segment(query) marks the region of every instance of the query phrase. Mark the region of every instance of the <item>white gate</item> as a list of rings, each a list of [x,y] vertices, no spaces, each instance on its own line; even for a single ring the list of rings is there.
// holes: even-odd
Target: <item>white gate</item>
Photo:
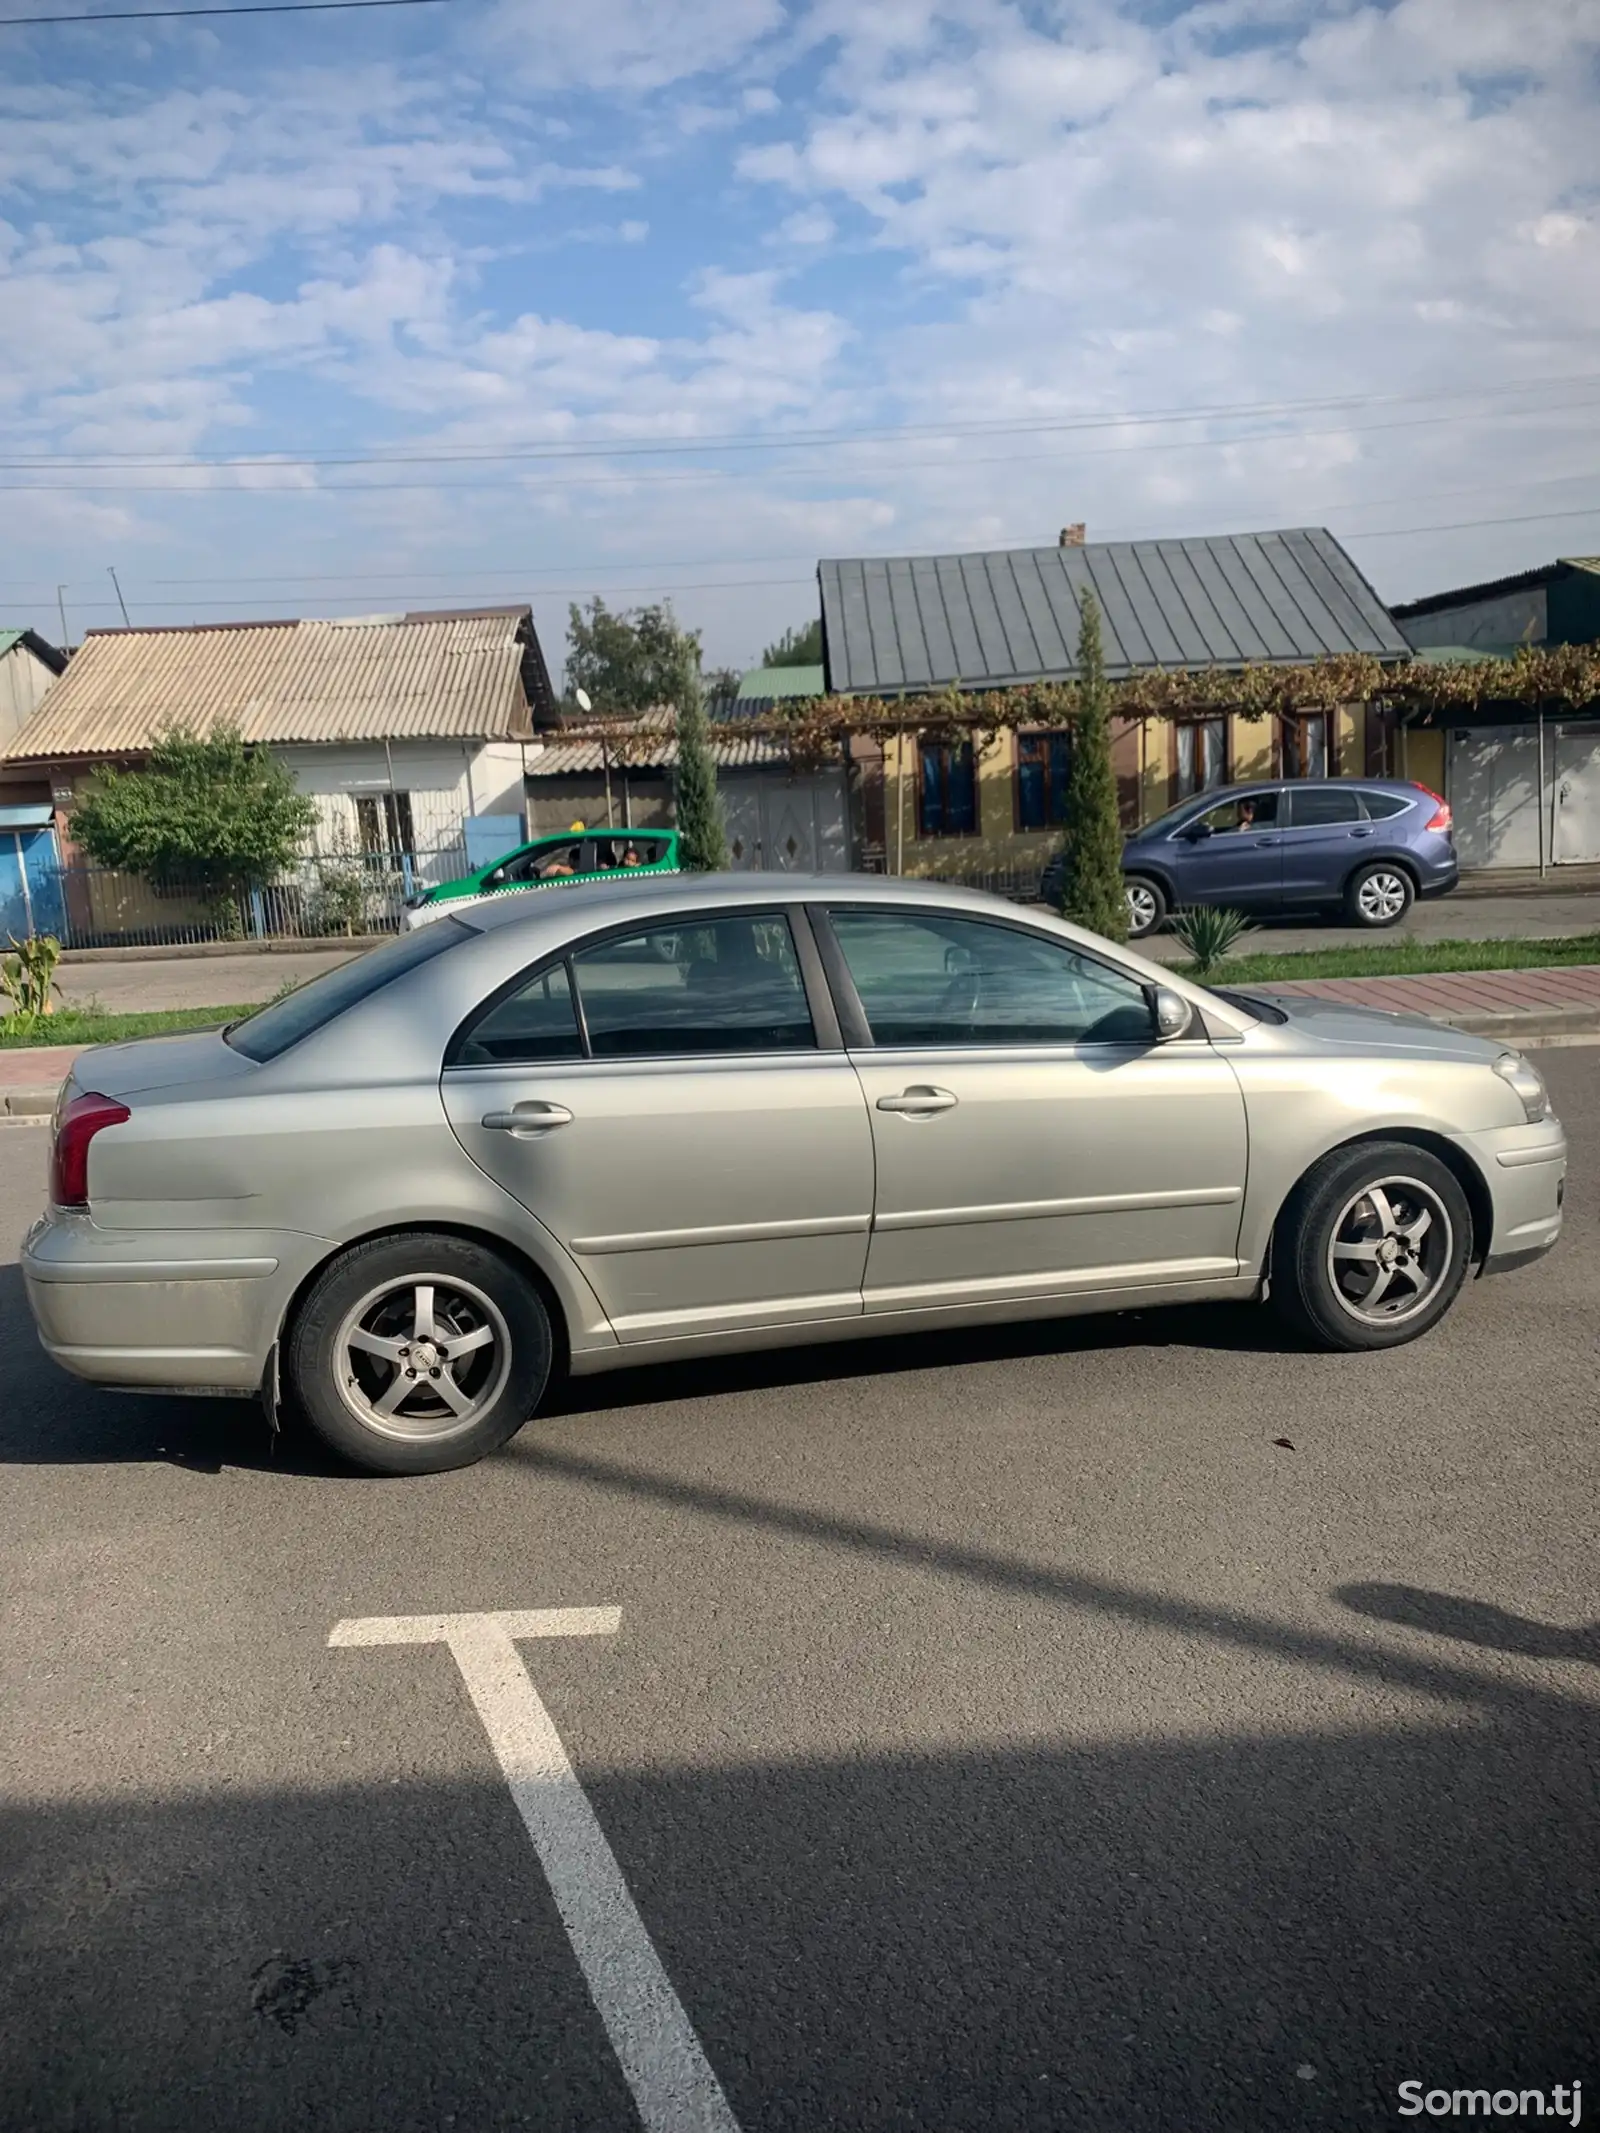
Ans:
[[[1456,729],[1450,735],[1449,787],[1460,864],[1465,869],[1537,867],[1540,856],[1539,750],[1536,729],[1529,725]]]
[[[732,866],[741,871],[845,872],[850,864],[844,773],[836,770],[794,775],[724,773],[719,780]]]
[[[1552,760],[1552,857],[1556,863],[1600,862],[1600,728],[1591,726],[1555,727],[1549,742]]]

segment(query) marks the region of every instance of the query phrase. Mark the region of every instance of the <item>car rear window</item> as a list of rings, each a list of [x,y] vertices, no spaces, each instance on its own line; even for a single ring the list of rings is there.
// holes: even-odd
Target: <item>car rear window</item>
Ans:
[[[227,1042],[245,1056],[260,1063],[272,1060],[410,971],[472,937],[473,929],[454,918],[445,918],[396,938],[305,984],[286,997],[229,1026],[224,1035]]]

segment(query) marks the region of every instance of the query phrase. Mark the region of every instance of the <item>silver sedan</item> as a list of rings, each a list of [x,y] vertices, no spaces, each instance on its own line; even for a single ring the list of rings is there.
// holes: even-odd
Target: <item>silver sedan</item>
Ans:
[[[1509,1269],[1549,1250],[1561,1227],[1566,1145],[1535,1068],[1505,1047],[1415,1018],[1203,989],[1052,917],[972,893],[891,879],[690,877],[486,904],[395,940],[224,1031],[108,1047],[81,1057],[57,1107],[50,1207],[25,1240],[26,1288],[46,1349],[68,1371],[109,1386],[262,1395],[273,1419],[290,1403],[342,1454],[372,1471],[415,1474],[469,1463],[512,1436],[559,1372],[585,1373],[701,1353],[1172,1303],[1269,1297],[1306,1339],[1332,1349],[1383,1349],[1422,1335],[1449,1310],[1469,1273]]]

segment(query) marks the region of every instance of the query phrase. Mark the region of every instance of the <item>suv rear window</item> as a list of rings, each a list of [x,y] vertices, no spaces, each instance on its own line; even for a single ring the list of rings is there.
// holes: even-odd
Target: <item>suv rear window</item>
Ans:
[[[272,1060],[398,978],[472,936],[474,930],[454,917],[435,921],[357,957],[228,1027],[223,1036],[233,1048],[260,1064]]]

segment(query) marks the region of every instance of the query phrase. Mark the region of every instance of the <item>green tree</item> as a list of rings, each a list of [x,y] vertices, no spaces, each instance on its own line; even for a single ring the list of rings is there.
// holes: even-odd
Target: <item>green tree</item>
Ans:
[[[1127,935],[1127,912],[1121,865],[1123,840],[1110,742],[1110,698],[1104,668],[1099,612],[1092,595],[1085,594],[1081,607],[1077,662],[1080,705],[1075,723],[1060,906],[1064,917],[1112,941],[1124,941]]]
[[[823,663],[822,625],[819,617],[798,628],[788,628],[777,642],[767,647],[762,654],[761,665],[766,668],[819,665]]]
[[[97,864],[135,872],[150,880],[180,879],[194,883],[207,897],[227,931],[237,926],[239,894],[279,873],[298,856],[317,816],[313,802],[300,793],[282,761],[264,750],[248,748],[236,728],[221,723],[204,735],[173,725],[155,737],[145,769],[129,772],[105,769],[76,806],[70,822],[74,838]]]
[[[675,821],[680,837],[680,861],[685,870],[712,872],[728,870],[729,854],[703,695],[696,674],[677,700],[677,761],[674,785]]]
[[[598,714],[637,714],[659,705],[678,705],[690,679],[698,683],[701,653],[700,634],[680,628],[669,602],[632,610],[612,611],[598,595],[584,608],[570,604],[566,670],[568,698],[580,687],[587,692]]]

